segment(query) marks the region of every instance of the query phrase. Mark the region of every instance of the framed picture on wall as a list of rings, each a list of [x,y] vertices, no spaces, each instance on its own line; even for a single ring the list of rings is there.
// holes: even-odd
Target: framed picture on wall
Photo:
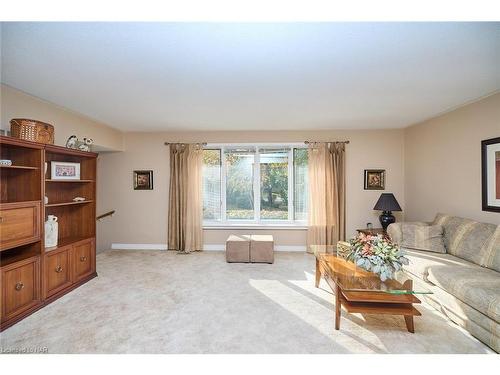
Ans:
[[[368,169],[364,171],[364,190],[385,190],[385,170],[380,170]]]
[[[133,172],[134,184],[134,190],[153,190],[153,171],[151,170],[137,170]]]
[[[500,137],[481,141],[482,165],[482,210],[487,211],[500,212]]]

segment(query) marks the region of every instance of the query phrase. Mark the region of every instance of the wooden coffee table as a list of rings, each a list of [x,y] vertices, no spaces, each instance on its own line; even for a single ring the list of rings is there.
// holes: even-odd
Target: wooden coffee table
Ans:
[[[341,308],[343,307],[349,313],[385,314],[394,315],[403,315],[408,332],[414,333],[414,322],[413,317],[422,315],[413,305],[422,302],[414,295],[421,293],[431,293],[427,290],[414,290],[412,281],[403,270],[397,274],[395,279],[382,282],[378,275],[360,268],[353,263],[337,255],[336,246],[328,246],[312,245],[311,249],[316,256],[316,275],[315,284],[317,288],[322,275],[335,294],[335,329],[340,330]]]

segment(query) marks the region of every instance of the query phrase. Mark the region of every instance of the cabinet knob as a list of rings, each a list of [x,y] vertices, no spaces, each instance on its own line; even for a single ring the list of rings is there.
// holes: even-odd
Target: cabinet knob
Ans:
[[[81,256],[80,259],[81,262],[83,262],[87,260],[87,257],[85,256]]]
[[[3,223],[4,219],[3,217],[0,217],[0,223]]]
[[[19,291],[23,289],[24,288],[24,284],[22,282],[18,282],[17,284],[16,282],[15,289],[17,291]]]
[[[58,266],[55,270],[56,273],[61,273],[63,270],[61,266]]]

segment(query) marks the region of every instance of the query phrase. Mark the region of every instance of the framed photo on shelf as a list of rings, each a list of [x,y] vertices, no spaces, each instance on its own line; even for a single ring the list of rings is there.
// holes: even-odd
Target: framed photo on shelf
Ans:
[[[51,161],[51,179],[56,180],[80,180],[80,163],[65,162]]]
[[[385,190],[385,170],[364,169],[364,190]]]
[[[134,190],[153,190],[153,171],[151,170],[137,170],[133,172],[134,182]]]
[[[482,210],[485,211],[500,212],[500,137],[490,139],[481,141],[482,183]]]

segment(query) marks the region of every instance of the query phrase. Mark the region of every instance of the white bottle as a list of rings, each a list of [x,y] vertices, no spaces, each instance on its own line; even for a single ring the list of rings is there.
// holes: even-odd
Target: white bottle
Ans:
[[[58,221],[57,223],[58,218],[54,215],[48,215],[48,219],[45,223],[45,246],[46,248],[53,247],[57,246],[58,238]]]

